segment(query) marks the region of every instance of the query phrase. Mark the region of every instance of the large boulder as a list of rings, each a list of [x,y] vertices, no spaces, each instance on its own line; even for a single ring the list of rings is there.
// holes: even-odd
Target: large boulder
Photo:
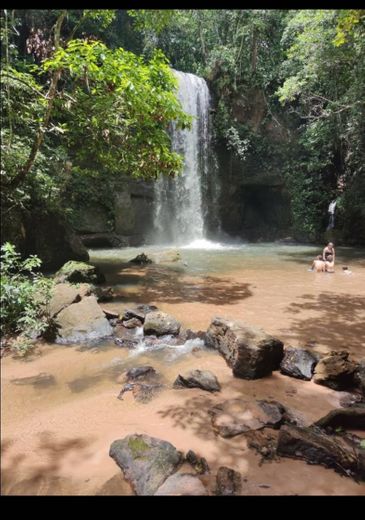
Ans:
[[[330,436],[326,434],[318,428],[304,428],[291,425],[284,425],[279,432],[277,448],[277,454],[288,457],[305,460],[310,464],[319,464],[334,470],[346,476],[353,476],[363,480],[365,479],[365,451],[357,446],[353,441],[346,437],[334,436]]]
[[[105,277],[96,266],[91,265],[84,262],[68,261],[62,267],[56,274],[55,277],[56,282],[61,283],[67,282],[74,283],[79,283],[84,282],[94,284],[101,283],[105,281]]]
[[[348,359],[349,353],[345,351],[336,352],[332,351],[330,354],[322,358],[318,363],[315,368],[313,379],[315,383],[323,385],[336,390],[345,390],[352,387],[355,383],[354,378],[357,366]]]
[[[113,330],[94,296],[87,296],[77,303],[73,303],[58,313],[55,319],[55,323],[57,328],[57,335],[56,342],[61,343],[70,343],[98,339],[112,334]]]
[[[47,306],[47,311],[50,317],[56,316],[59,312],[73,303],[79,301],[81,298],[78,288],[72,285],[65,283],[59,283],[54,286],[51,293],[51,297],[49,302]]]
[[[125,479],[131,483],[137,495],[154,495],[167,478],[176,471],[182,459],[182,454],[176,450],[174,446],[168,442],[145,435],[132,434],[127,436],[123,439],[116,440],[111,445],[109,454],[114,460],[124,473]]]
[[[218,434],[223,437],[232,437],[242,433],[267,427],[275,428],[280,426],[283,420],[285,409],[280,403],[267,401],[249,401],[237,398],[228,400],[211,408],[208,412],[211,417],[213,429]]]
[[[154,495],[158,496],[162,495],[167,496],[204,496],[209,494],[199,478],[193,474],[183,473],[179,473],[168,477],[166,481],[159,488]]]
[[[285,348],[284,357],[280,365],[280,371],[284,374],[293,377],[306,380],[310,380],[313,374],[314,368],[318,361],[317,357],[309,351],[305,349],[295,348],[289,346]]]
[[[283,356],[283,343],[279,340],[267,334],[264,330],[250,326],[244,322],[240,321],[232,321],[220,318],[214,318],[207,331],[206,338],[207,345],[218,350],[223,356],[228,364],[232,369],[234,376],[246,379],[254,379],[270,375],[272,371],[278,368]]]
[[[212,372],[204,370],[193,370],[184,375],[179,374],[174,383],[173,387],[177,389],[186,388],[199,388],[206,391],[213,392],[220,391],[221,387],[216,377]]]
[[[160,336],[167,334],[178,335],[181,327],[181,324],[173,317],[161,311],[154,311],[147,314],[145,318],[143,329],[145,334],[149,335],[153,335]]]

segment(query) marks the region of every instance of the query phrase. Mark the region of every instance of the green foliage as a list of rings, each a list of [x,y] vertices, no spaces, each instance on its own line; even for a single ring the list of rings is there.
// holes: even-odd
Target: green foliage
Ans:
[[[364,20],[365,14],[365,10],[353,10],[341,10],[338,19],[338,23],[336,29],[336,36],[333,41],[334,45],[338,47],[344,44],[348,41],[349,36],[353,36],[354,32],[355,25],[361,22],[361,20]]]
[[[141,31],[152,31],[157,34],[158,34],[164,29],[171,24],[175,15],[175,11],[166,9],[160,10],[156,9],[150,10],[140,9],[138,10],[129,10],[128,13],[134,20],[137,29]]]
[[[72,40],[65,49],[61,49],[49,60],[42,64],[45,70],[61,68],[69,73],[75,84],[74,96],[75,102],[70,101],[63,114],[69,147],[73,161],[82,168],[87,168],[90,162],[112,173],[125,173],[135,177],[156,178],[162,173],[172,176],[178,174],[182,166],[182,157],[171,150],[170,139],[167,130],[170,122],[174,120],[178,127],[184,128],[190,126],[191,118],[183,112],[175,94],[176,81],[162,52],[157,50],[146,63],[142,58],[122,49],[111,50],[99,41]]]
[[[365,50],[364,27],[364,18],[359,11],[313,10],[290,11],[282,38],[287,58],[281,65],[283,84],[276,92],[280,102],[297,118],[298,136],[297,157],[294,161],[289,183],[292,197],[293,218],[297,229],[305,229],[318,237],[325,228],[325,220],[319,217],[320,213],[327,215],[326,207],[331,199],[336,198],[343,201],[342,225],[346,236],[349,223],[354,228],[356,217],[361,218],[361,206],[364,201],[364,191],[359,191],[357,209],[354,213],[348,203],[348,199],[356,200],[352,187],[358,178],[364,174],[365,145],[364,141],[365,89],[365,63],[363,58]],[[365,226],[357,223],[358,237],[363,235]]]
[[[86,9],[83,14],[86,19],[90,19],[96,21],[100,26],[103,29],[107,28],[114,20],[116,15],[116,10],[98,9]]]
[[[22,333],[16,347],[21,352],[25,352],[33,339],[40,335],[48,326],[46,311],[46,305],[50,297],[50,292],[52,285],[52,281],[35,272],[41,265],[41,260],[34,255],[22,260],[13,245],[7,242],[1,248],[1,263],[0,280],[1,294],[0,298],[1,308],[1,334]]]

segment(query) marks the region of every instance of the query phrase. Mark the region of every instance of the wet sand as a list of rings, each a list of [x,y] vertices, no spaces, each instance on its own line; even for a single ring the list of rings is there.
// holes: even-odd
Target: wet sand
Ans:
[[[2,359],[2,494],[23,494],[126,495],[132,493],[121,472],[108,454],[111,442],[132,433],[143,433],[167,440],[186,453],[189,449],[206,458],[211,469],[211,475],[203,478],[211,491],[214,487],[214,477],[219,466],[226,465],[241,472],[244,478],[242,494],[259,495],[318,495],[365,495],[365,486],[325,468],[290,459],[260,463],[261,459],[247,444],[244,435],[227,440],[214,435],[207,411],[212,405],[229,398],[275,399],[297,412],[308,425],[339,405],[339,399],[343,394],[315,384],[290,378],[276,372],[270,377],[250,382],[234,378],[224,360],[214,352],[207,350],[190,352],[172,361],[162,353],[146,352],[137,357],[129,356],[127,351],[105,341],[102,347],[86,350],[77,346],[40,345],[38,354],[27,360],[16,360],[9,356]],[[355,359],[364,358],[365,288],[365,266],[359,260],[353,275],[312,273],[306,271],[301,262],[280,263],[277,269],[243,267],[224,273],[205,273],[201,276],[172,271],[164,266],[115,268],[107,271],[107,283],[118,283],[116,300],[102,306],[120,311],[131,303],[152,303],[181,320],[185,327],[205,330],[214,315],[242,319],[253,325],[257,325],[282,339],[286,344],[307,345],[322,351],[340,348],[348,349]],[[171,386],[177,375],[189,369],[207,369],[215,373],[222,386],[222,392],[213,395],[197,389],[174,390],[169,387],[147,404],[136,403],[131,392],[125,393],[122,401],[117,399],[127,368],[148,363],[160,371],[167,386]],[[44,378],[44,384],[17,384],[13,381],[42,374],[51,374],[53,378]]]

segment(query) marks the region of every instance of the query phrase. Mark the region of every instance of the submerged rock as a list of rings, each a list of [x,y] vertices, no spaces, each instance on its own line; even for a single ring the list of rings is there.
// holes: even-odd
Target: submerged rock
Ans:
[[[157,383],[146,383],[134,382],[132,383],[127,383],[123,385],[117,397],[118,400],[123,400],[123,394],[129,391],[132,391],[134,399],[138,402],[145,403],[149,402],[163,390],[164,385]]]
[[[233,496],[240,495],[242,488],[242,478],[240,473],[230,468],[223,466],[221,466],[218,470],[216,478],[216,495],[225,496]]]
[[[69,282],[72,283],[79,283],[84,282],[88,283],[95,284],[101,283],[105,281],[105,277],[97,267],[83,262],[71,261],[67,261],[55,275],[55,279],[57,283]]]
[[[223,437],[232,437],[248,431],[260,429],[269,426],[273,428],[279,427],[283,420],[285,409],[281,404],[274,401],[249,401],[241,399],[230,399],[211,408],[208,412],[210,414],[213,428],[216,433]]]
[[[167,334],[178,335],[180,330],[181,324],[173,317],[161,311],[153,311],[146,315],[144,324],[143,328],[145,334],[150,335],[150,334],[154,335],[159,336]]]
[[[315,365],[317,364],[318,360],[311,352],[305,349],[294,348],[290,346],[285,348],[284,357],[280,365],[280,371],[284,374],[293,377],[306,380],[310,380],[312,377]]]
[[[182,454],[176,450],[174,446],[168,442],[145,435],[132,434],[122,439],[114,441],[111,445],[109,453],[123,472],[125,477],[132,485],[137,495],[153,495],[169,476],[176,471],[182,459]]]
[[[151,366],[139,366],[141,367],[136,367],[132,368],[127,371],[126,376],[128,382],[143,378],[144,379],[148,377],[154,376],[158,375],[155,369]]]
[[[152,262],[152,261],[145,253],[141,253],[131,260],[130,259],[130,263],[133,263],[139,265],[144,265],[151,264]]]
[[[37,374],[39,375],[29,377],[13,379],[12,378],[11,383],[18,385],[32,385],[39,388],[47,387],[55,385],[56,383],[55,377],[52,374],[44,373]]]
[[[142,321],[136,318],[131,318],[131,319],[123,321],[123,326],[130,329],[142,326]]]
[[[167,478],[165,482],[158,489],[155,494],[157,496],[205,496],[209,494],[201,481],[197,476],[191,474],[185,473],[177,473]]]
[[[216,377],[212,372],[208,371],[197,370],[193,370],[182,376],[180,373],[172,386],[177,389],[184,388],[200,388],[207,391],[212,392],[220,391],[221,387]]]
[[[357,366],[356,364],[348,360],[349,353],[345,351],[337,352],[333,351],[328,355],[322,358],[318,363],[315,368],[313,380],[315,383],[323,385],[336,390],[344,390],[353,386],[354,386],[354,377]]]
[[[136,339],[130,338],[115,338],[114,341],[115,344],[120,347],[132,349],[137,347],[139,340],[135,338]]]
[[[261,329],[252,327],[241,321],[231,321],[220,318],[214,318],[211,323],[206,334],[206,343],[209,347],[217,349],[223,356],[228,364],[232,369],[234,376],[246,379],[254,379],[263,377],[270,374],[274,370],[278,369],[283,356],[283,343],[279,340],[267,334]]]

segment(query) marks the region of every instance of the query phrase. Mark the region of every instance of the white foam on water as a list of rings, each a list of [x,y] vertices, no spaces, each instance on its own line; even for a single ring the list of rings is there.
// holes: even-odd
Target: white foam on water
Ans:
[[[215,242],[202,238],[204,239],[197,239],[186,245],[179,247],[182,249],[208,250],[227,250],[240,249],[245,246],[244,244],[234,245],[226,243]]]
[[[162,343],[151,345],[146,345],[142,338],[136,347],[130,350],[128,357],[136,357],[143,354],[156,352],[157,351],[164,351],[164,357],[165,361],[171,362],[175,360],[181,356],[191,352],[195,348],[204,348],[204,341],[198,338],[187,340],[183,345],[170,345],[166,343]]]

